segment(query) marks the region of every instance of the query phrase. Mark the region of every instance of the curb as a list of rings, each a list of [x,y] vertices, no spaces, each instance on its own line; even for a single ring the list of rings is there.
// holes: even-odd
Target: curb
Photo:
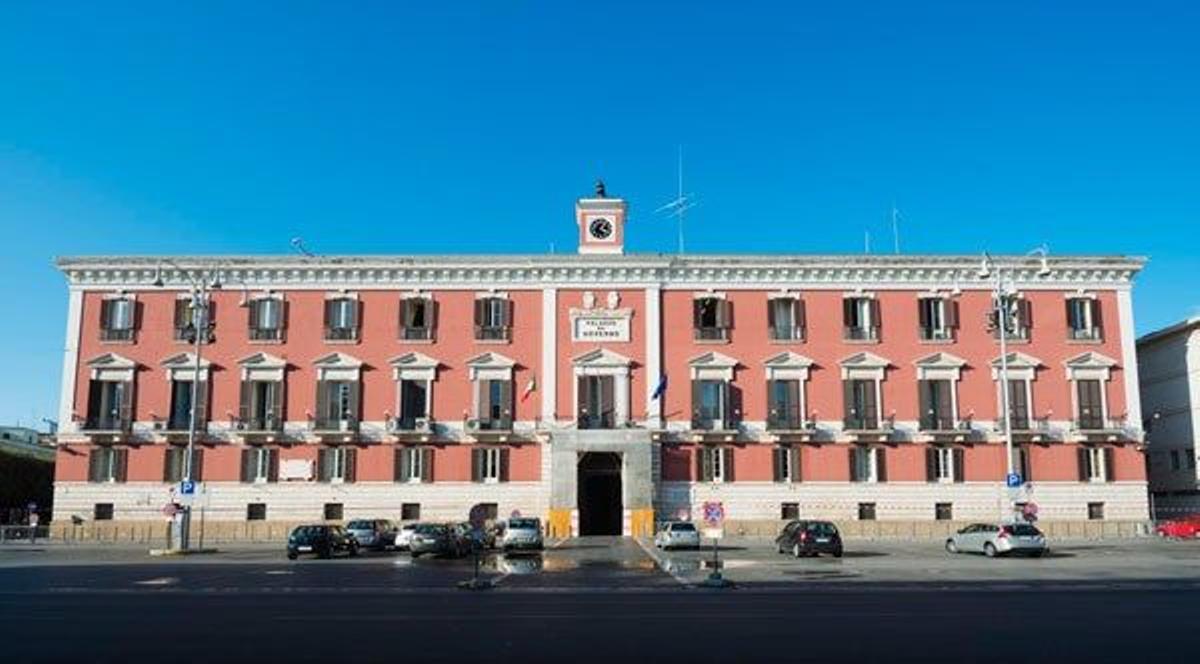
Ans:
[[[178,556],[209,554],[215,554],[220,552],[215,548],[203,548],[201,549],[149,549],[149,555],[155,557]]]

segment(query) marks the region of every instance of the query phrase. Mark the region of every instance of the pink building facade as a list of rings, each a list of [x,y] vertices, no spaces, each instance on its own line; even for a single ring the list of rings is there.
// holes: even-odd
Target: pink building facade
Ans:
[[[978,256],[669,256],[624,254],[626,202],[600,196],[576,202],[577,256],[107,257],[60,259],[69,288],[54,521],[160,523],[183,477],[194,381],[197,375],[197,502],[211,528],[241,533],[302,522],[370,517],[462,521],[472,504],[486,503],[501,517],[514,511],[544,517],[554,534],[644,534],[659,520],[697,516],[704,501],[722,500],[731,523],[748,532],[769,531],[783,519],[805,516],[912,526],[999,517],[1014,502],[1036,504],[1043,522],[1137,522],[1148,516],[1131,301],[1132,281],[1142,261],[1123,257],[998,257],[993,266],[1016,297],[1007,357],[1014,467],[1024,485],[1007,489],[998,343],[992,320],[992,281],[980,277]],[[212,321],[197,362],[190,329],[191,280],[221,280],[206,297]]]

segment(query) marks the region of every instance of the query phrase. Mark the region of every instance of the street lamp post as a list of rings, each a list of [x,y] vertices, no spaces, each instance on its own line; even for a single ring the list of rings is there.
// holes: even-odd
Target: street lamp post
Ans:
[[[194,454],[197,432],[201,372],[202,352],[209,325],[209,291],[221,289],[219,272],[215,272],[210,275],[202,272],[199,279],[193,278],[189,272],[181,268],[172,261],[163,261],[185,276],[191,285],[191,332],[194,349],[194,362],[190,404],[188,435],[183,466],[183,483],[192,483],[194,473]],[[191,504],[184,504],[180,519],[180,530],[176,546],[185,552],[190,546]],[[164,286],[161,265],[154,285],[160,287]]]

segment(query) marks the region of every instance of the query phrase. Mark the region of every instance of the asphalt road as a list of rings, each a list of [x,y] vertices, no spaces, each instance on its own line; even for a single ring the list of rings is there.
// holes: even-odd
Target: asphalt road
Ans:
[[[454,587],[471,574],[470,561],[410,560],[403,556],[288,563],[272,551],[188,560],[126,560],[0,566],[0,642],[6,661],[125,661],[141,659],[170,662],[267,660],[408,661],[545,661],[554,660],[757,661],[767,659],[811,661],[1105,661],[1167,657],[1196,649],[1190,640],[1196,606],[1200,605],[1200,575],[1185,578],[1041,577],[1034,572],[1018,582],[981,573],[972,580],[872,578],[849,581],[793,574],[790,583],[745,581],[733,590],[705,590],[661,569],[648,552],[632,540],[570,540],[538,557],[487,559],[484,574],[498,584],[494,590],[471,592]],[[802,571],[810,561],[770,558],[770,564]],[[1170,549],[1186,565],[1195,549]],[[753,559],[752,553],[732,547],[725,554]],[[1088,554],[1063,559],[1079,564]]]

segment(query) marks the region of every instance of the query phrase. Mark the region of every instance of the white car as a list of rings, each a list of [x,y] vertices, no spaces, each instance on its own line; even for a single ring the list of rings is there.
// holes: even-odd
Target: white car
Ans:
[[[411,539],[416,529],[419,524],[414,522],[406,523],[401,525],[395,535],[394,548],[398,550],[409,550]]]
[[[1033,525],[1022,523],[976,523],[959,530],[946,540],[945,547],[949,553],[982,553],[989,557],[1008,554],[1015,554],[1042,557],[1049,549],[1045,536]]]
[[[544,546],[540,518],[516,517],[506,521],[500,545],[504,552],[519,550],[530,550],[541,551]]]
[[[656,547],[663,550],[678,548],[698,549],[700,545],[700,534],[694,523],[683,521],[665,522],[662,527],[655,536],[654,542]]]

